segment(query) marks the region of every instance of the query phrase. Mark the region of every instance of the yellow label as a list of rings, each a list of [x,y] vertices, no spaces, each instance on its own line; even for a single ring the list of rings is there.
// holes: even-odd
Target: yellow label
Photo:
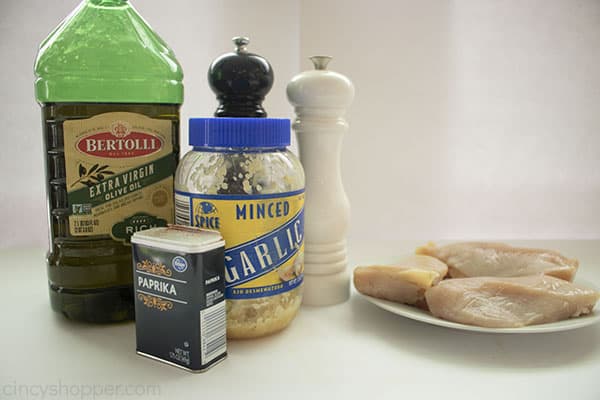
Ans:
[[[64,137],[66,183],[70,210],[69,223],[70,234],[74,236],[111,235],[114,239],[128,242],[133,232],[157,226],[165,226],[173,221],[173,175],[176,164],[176,156],[173,152],[173,129],[171,121],[151,118],[140,114],[124,112],[104,113],[88,119],[64,121]]]
[[[219,230],[226,242],[225,259],[226,297],[230,299],[244,299],[271,296],[291,290],[299,286],[303,280],[303,266],[304,190],[294,192],[263,195],[206,195],[176,191],[176,223],[202,228]]]

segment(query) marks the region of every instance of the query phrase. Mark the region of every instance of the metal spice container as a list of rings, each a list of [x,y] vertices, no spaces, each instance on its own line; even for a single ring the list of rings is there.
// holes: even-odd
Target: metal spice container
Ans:
[[[226,357],[226,322],[224,264],[224,241],[218,232],[171,225],[135,233],[132,237],[136,324],[136,349],[138,354],[193,372],[202,372]]]

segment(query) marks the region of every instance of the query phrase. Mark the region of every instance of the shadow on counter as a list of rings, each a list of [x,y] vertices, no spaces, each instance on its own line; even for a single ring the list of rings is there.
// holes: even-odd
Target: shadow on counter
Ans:
[[[597,339],[600,329],[597,325],[569,331],[550,333],[522,334],[497,334],[462,331],[430,325],[390,313],[373,305],[354,292],[349,301],[351,312],[351,325],[357,334],[372,335],[380,337],[392,346],[425,358],[434,359],[440,362],[492,368],[546,368],[563,367],[568,364],[583,362],[594,357],[594,353],[600,351],[600,344]]]

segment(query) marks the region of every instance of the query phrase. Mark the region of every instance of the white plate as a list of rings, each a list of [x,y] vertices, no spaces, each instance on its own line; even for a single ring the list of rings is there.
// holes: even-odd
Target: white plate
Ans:
[[[562,321],[537,325],[533,325],[517,328],[488,328],[469,325],[449,321],[433,316],[428,312],[416,307],[375,298],[370,296],[364,295],[358,292],[362,296],[368,301],[385,310],[398,315],[415,320],[430,324],[454,329],[487,333],[543,333],[565,331],[580,328],[591,325],[600,321],[600,312],[597,306],[593,312],[587,315]],[[598,289],[590,283],[579,280],[575,282],[589,288]]]

